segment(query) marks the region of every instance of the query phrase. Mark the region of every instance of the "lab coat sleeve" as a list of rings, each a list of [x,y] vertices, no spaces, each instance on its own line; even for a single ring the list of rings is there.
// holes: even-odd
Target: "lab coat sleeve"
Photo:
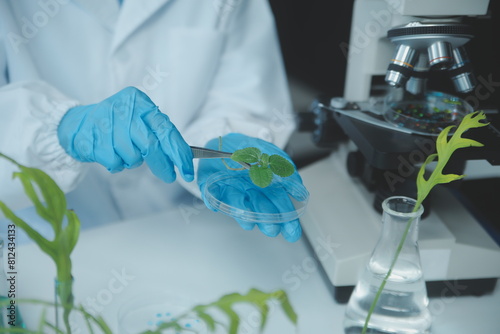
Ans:
[[[53,178],[63,191],[67,192],[72,190],[84,173],[84,166],[69,156],[60,145],[57,136],[57,128],[60,121],[68,109],[77,105],[77,101],[70,99],[45,82],[30,82],[7,83],[0,87],[0,152],[14,159],[21,164],[30,167],[40,168]],[[11,177],[18,169],[15,165],[5,159],[0,159],[0,199],[15,210],[29,206],[31,203],[24,194],[20,181]],[[0,50],[0,68],[5,69],[5,61]],[[0,76],[3,83],[7,82],[6,76]]]
[[[286,145],[295,123],[282,59],[273,16],[266,0],[253,0],[251,1],[239,1],[239,6],[231,13],[225,30],[226,42],[219,64],[205,102],[198,116],[183,133],[187,142],[193,145],[203,146],[210,140],[231,132],[236,132],[270,141],[282,148]],[[187,184],[181,181],[193,194],[200,194],[195,183]]]

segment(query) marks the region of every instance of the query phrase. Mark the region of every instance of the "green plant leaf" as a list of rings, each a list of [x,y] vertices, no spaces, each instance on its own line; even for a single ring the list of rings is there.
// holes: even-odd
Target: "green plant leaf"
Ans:
[[[57,229],[61,227],[62,222],[66,209],[66,202],[65,195],[53,180],[53,179],[44,172],[38,169],[24,166],[18,164],[21,171],[13,174],[20,179],[24,188],[26,194],[34,204],[37,212],[43,219],[52,224],[55,224],[54,228]],[[36,185],[42,196],[42,200],[38,199],[38,194],[33,185]]]
[[[80,224],[78,219],[75,214],[67,210],[66,205],[66,200],[64,192],[58,187],[57,183],[44,172],[38,169],[24,166],[16,162],[15,160],[0,153],[0,156],[10,161],[19,167],[20,172],[14,173],[14,177],[19,179],[27,196],[32,202],[36,209],[37,214],[51,225],[54,232],[54,238],[51,242],[45,238],[18,217],[2,202],[0,202],[0,208],[7,218],[11,220],[15,225],[24,230],[29,237],[39,246],[41,250],[51,257],[55,263],[57,272],[56,276],[58,281],[72,280],[71,270],[72,266],[70,255],[76,244],[80,228]],[[63,307],[63,318],[65,327],[67,334],[71,334],[71,329],[69,323],[69,315],[73,307],[74,300],[72,293],[72,286],[69,290],[59,291],[58,288],[57,294],[61,299]],[[64,219],[66,217],[68,222],[64,228]]]
[[[205,312],[201,310],[197,310],[199,311],[194,310],[197,316],[198,317],[203,321],[204,321],[210,331],[215,331],[216,327],[216,323],[217,323],[214,318]]]
[[[67,210],[66,214],[67,220],[67,224],[63,232],[64,236],[63,238],[68,254],[72,252],[77,242],[79,237],[80,227],[80,222],[78,217],[73,210]]]
[[[50,241],[48,240],[35,230],[27,223],[17,216],[4,203],[0,201],[0,209],[3,213],[7,219],[14,223],[17,227],[21,228],[28,236],[31,239],[38,245],[41,250],[49,255],[53,260],[57,256]]]
[[[267,303],[271,299],[276,299],[276,293],[268,294],[256,289],[251,289],[246,296],[253,305],[259,309],[261,317],[260,322],[261,322],[260,327],[260,331],[263,331],[267,323],[269,312],[269,307]]]
[[[298,318],[298,317],[291,304],[289,300],[288,296],[285,291],[281,290],[279,290],[275,292],[273,297],[277,299],[280,303],[282,309],[287,316],[290,321],[295,325],[297,324]]]
[[[429,155],[421,167],[418,173],[416,182],[417,186],[417,200],[413,212],[417,211],[434,186],[440,184],[451,182],[463,178],[465,175],[447,174],[443,174],[443,169],[450,159],[453,153],[458,149],[468,147],[476,147],[484,145],[474,140],[462,137],[463,133],[472,128],[487,126],[488,123],[483,122],[486,118],[485,113],[476,111],[477,112],[465,115],[454,134],[448,139],[448,135],[453,126],[450,126],[441,131],[436,141],[436,149],[437,153]],[[411,218],[406,224],[405,230],[396,250],[389,269],[379,287],[367,314],[362,332],[362,334],[366,333],[372,313],[393,269],[398,258],[413,220]],[[427,166],[436,159],[437,157],[437,163],[429,178],[425,179],[425,174]]]
[[[240,319],[238,314],[231,308],[231,304],[221,303],[216,306],[224,313],[225,313],[229,320],[229,329],[228,333],[231,334],[237,334],[240,322]]]
[[[486,119],[486,115],[482,112],[474,112],[465,116],[452,136],[448,140],[448,135],[453,126],[450,126],[441,131],[436,141],[436,148],[437,154],[433,154],[429,156],[421,167],[417,176],[417,202],[415,210],[421,205],[434,186],[439,184],[446,183],[463,178],[465,175],[454,175],[456,174],[444,175],[442,172],[452,155],[457,149],[469,147],[479,147],[484,145],[476,141],[462,137],[463,133],[472,128],[487,126],[489,124],[482,122]],[[428,179],[425,178],[425,170],[429,164],[437,158],[438,159],[435,167]]]
[[[272,181],[273,176],[273,172],[268,168],[259,166],[258,165],[254,165],[250,168],[249,173],[250,177],[253,183],[258,186],[262,188],[264,188],[268,186]]]
[[[269,167],[269,160],[270,156],[268,154],[264,153],[261,155],[260,164],[261,166],[267,168]]]
[[[232,153],[231,159],[237,162],[241,162],[250,163],[248,164],[256,163],[260,160],[262,152],[257,148],[253,147],[246,147],[248,148],[241,149],[236,151]]]
[[[274,154],[269,157],[269,165],[273,173],[277,175],[282,177],[286,177],[290,176],[295,172],[295,168],[294,165],[285,158],[279,155]]]

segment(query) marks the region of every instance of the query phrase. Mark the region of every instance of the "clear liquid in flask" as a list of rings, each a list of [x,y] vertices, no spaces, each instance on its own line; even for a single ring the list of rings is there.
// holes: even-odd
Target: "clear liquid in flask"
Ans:
[[[365,334],[425,334],[430,333],[431,321],[431,316],[427,307],[428,299],[422,273],[419,268],[407,263],[391,274],[379,298],[376,306],[370,318],[370,325]],[[344,322],[345,334],[361,334],[371,305],[384,278],[385,273],[376,273],[373,269],[374,262],[366,268],[362,277],[358,282],[347,306]]]

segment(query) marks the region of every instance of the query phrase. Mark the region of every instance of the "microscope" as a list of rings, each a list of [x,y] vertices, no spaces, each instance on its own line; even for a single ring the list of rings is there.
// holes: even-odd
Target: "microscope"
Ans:
[[[481,108],[492,119],[496,117],[498,105],[488,103],[483,95],[485,76],[477,77],[467,47],[478,35],[477,25],[488,19],[489,0],[355,0],[349,43],[340,46],[345,52],[347,63],[344,95],[340,97],[322,96],[313,102],[299,129],[307,128],[313,132],[313,141],[319,146],[332,148],[332,153],[328,157],[300,169],[305,183],[311,194],[307,213],[301,219],[304,232],[336,300],[346,302],[376,243],[381,229],[381,203],[387,197],[397,195],[416,197],[415,176],[426,157],[435,151],[435,141],[440,131],[448,125],[457,125],[465,114]],[[460,295],[480,295],[492,292],[500,275],[500,241],[462,199],[455,187],[437,186],[424,206],[425,212],[420,226],[419,241],[423,270],[429,296]],[[481,148],[458,149],[446,172],[461,174],[469,169],[468,161],[481,161],[489,167],[478,166],[478,177],[495,176],[500,179],[500,133],[494,123],[477,131],[469,130],[467,135],[485,145]]]

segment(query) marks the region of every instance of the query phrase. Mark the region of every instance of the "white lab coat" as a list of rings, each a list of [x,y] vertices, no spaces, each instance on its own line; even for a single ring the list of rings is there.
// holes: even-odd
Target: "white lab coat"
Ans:
[[[99,164],[80,163],[69,157],[59,145],[56,133],[58,123],[66,111],[75,105],[97,103],[130,84],[146,92],[162,111],[168,115],[189,144],[202,146],[210,139],[232,132],[238,132],[268,140],[283,148],[293,128],[293,115],[272,15],[267,0],[125,0],[121,8],[116,0],[0,0],[0,151],[26,165],[43,169],[68,193],[69,206],[74,208],[87,225],[135,216],[172,208],[185,191],[178,183],[166,184],[154,177],[146,166],[111,175]],[[15,166],[0,159],[0,199],[18,209],[27,203],[18,181],[10,180]]]

